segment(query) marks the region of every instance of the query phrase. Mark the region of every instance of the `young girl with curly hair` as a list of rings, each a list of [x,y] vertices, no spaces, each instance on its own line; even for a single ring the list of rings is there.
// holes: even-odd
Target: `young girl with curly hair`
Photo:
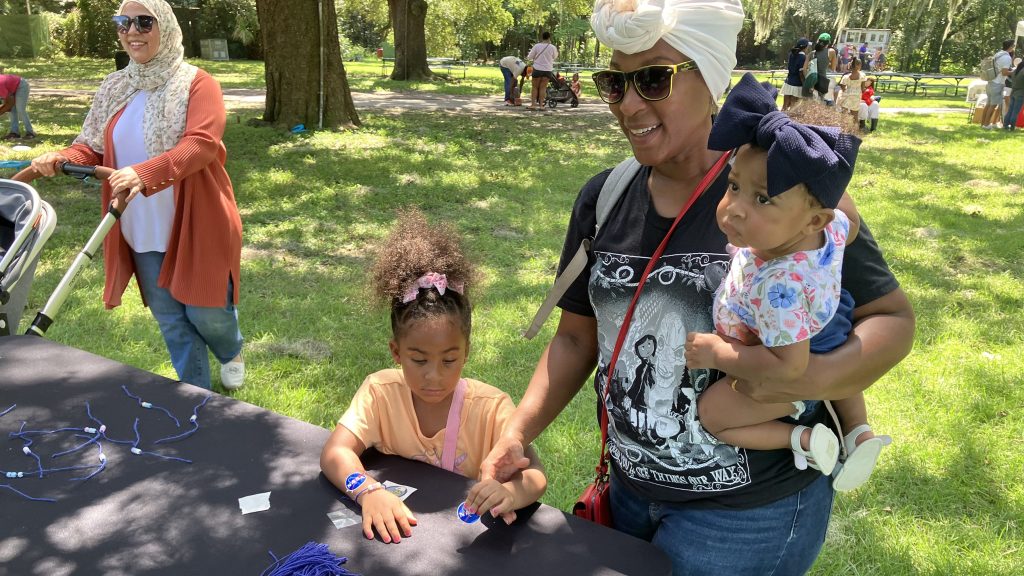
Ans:
[[[372,540],[374,528],[385,543],[400,542],[402,536],[409,537],[417,521],[407,506],[368,474],[359,458],[366,448],[425,462],[474,479],[480,478],[480,464],[501,434],[515,406],[507,394],[488,384],[461,376],[470,350],[471,306],[468,296],[474,273],[461,248],[458,236],[449,226],[429,223],[419,211],[401,213],[398,223],[379,251],[372,273],[372,284],[376,297],[389,308],[393,336],[389,343],[390,354],[399,367],[379,371],[367,376],[321,452],[321,468],[330,481],[361,506],[364,536]],[[472,514],[483,510],[512,522],[515,510],[537,501],[546,489],[546,478],[534,451],[527,449],[523,471],[502,484],[490,478],[475,485],[466,498],[465,509]]]

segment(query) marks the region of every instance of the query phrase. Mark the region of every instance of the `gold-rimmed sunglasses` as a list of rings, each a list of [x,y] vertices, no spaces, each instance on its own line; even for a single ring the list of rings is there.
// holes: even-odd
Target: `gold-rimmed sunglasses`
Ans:
[[[647,101],[658,101],[668,98],[672,92],[673,78],[676,72],[699,69],[693,59],[681,63],[672,65],[662,64],[645,66],[629,72],[608,69],[596,72],[592,76],[599,94],[603,101],[609,104],[619,103],[623,99],[631,80],[639,96]]]

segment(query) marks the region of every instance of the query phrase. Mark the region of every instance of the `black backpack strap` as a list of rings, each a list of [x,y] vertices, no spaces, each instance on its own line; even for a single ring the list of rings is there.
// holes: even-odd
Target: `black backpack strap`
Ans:
[[[589,252],[592,240],[585,237],[576,253],[554,283],[535,315],[529,327],[522,333],[527,340],[535,337],[561,298],[586,267],[589,260]],[[623,161],[612,170],[601,189],[597,200],[595,229],[593,238],[595,239],[601,227],[641,167],[633,156]]]

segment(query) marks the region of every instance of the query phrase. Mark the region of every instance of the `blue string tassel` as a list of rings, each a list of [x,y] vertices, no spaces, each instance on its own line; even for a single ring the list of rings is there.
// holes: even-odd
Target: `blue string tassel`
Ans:
[[[192,435],[199,429],[198,418],[198,412],[208,401],[212,396],[212,394],[204,398],[204,399],[201,403],[194,407],[193,414],[190,418],[190,422],[193,426],[191,430],[185,432],[180,434],[163,438],[153,442],[157,444],[176,441],[184,439]]]
[[[268,552],[275,561],[259,575],[262,576],[359,576],[341,566],[347,561],[347,557],[338,557],[331,553],[327,545],[310,541],[298,550],[281,559],[277,558],[272,552]]]
[[[12,486],[8,484],[0,484],[0,488],[5,488],[12,491],[21,496],[29,500],[33,501],[48,502],[54,503],[57,501],[55,499],[47,498],[36,498],[28,495],[18,490]]]
[[[14,409],[14,408],[18,405],[14,404],[2,412],[0,412],[0,417],[4,416],[5,415]]]
[[[131,393],[124,384],[121,389],[131,398],[137,401],[139,406],[146,409],[155,409],[163,412],[176,423],[176,427],[181,428],[180,422],[170,411],[163,407],[155,405],[145,401],[140,397]]]

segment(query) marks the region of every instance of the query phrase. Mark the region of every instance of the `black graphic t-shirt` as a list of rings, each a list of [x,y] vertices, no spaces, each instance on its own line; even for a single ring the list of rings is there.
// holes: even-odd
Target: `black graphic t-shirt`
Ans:
[[[703,430],[696,416],[696,398],[722,375],[716,371],[685,368],[684,347],[687,332],[714,332],[711,313],[713,294],[729,268],[725,236],[718,227],[715,213],[726,187],[728,167],[685,215],[648,279],[638,303],[612,378],[607,406],[609,414],[609,450],[615,477],[649,499],[718,507],[745,508],[763,505],[799,491],[821,475],[817,470],[796,470],[790,450],[761,451],[741,449],[719,442]],[[646,184],[651,168],[645,167],[638,173],[592,243],[589,266],[558,303],[563,310],[597,318],[599,357],[595,388],[603,384],[620,326],[647,263],[675,219],[659,216],[651,202]],[[858,303],[870,302],[898,286],[865,226],[846,252],[843,285]],[[609,170],[592,178],[583,188],[575,203],[558,271],[566,266],[584,238],[594,235],[596,202]],[[801,424],[825,421],[825,410],[819,409],[801,418]]]

